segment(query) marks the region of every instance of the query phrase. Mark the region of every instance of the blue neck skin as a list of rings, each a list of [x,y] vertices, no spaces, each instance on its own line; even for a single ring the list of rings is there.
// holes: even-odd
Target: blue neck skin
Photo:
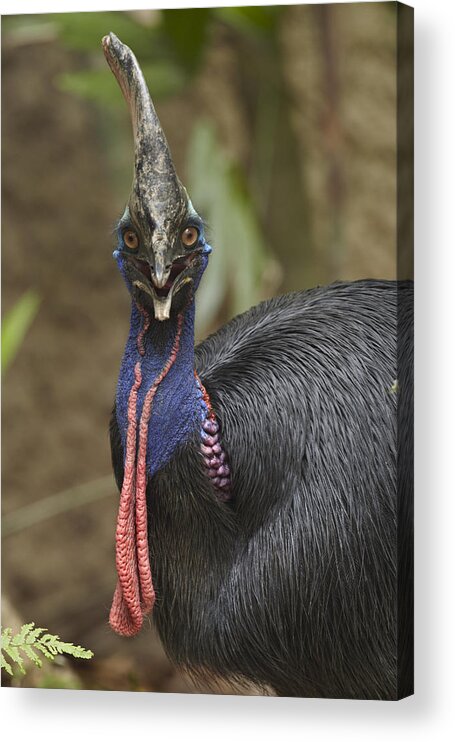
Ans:
[[[194,331],[195,305],[194,297],[185,312],[179,347],[175,360],[168,373],[158,387],[153,401],[148,431],[147,456],[147,474],[152,476],[169,462],[178,447],[190,439],[196,430],[201,429],[201,424],[207,415],[207,409],[194,376]],[[133,300],[129,334],[121,366],[116,395],[116,413],[125,456],[128,421],[128,405],[130,392],[135,380],[134,368],[139,360],[141,367],[142,380],[137,399],[137,419],[139,423],[146,394],[169,359],[177,332],[177,317],[164,321],[151,320],[149,329],[143,339],[144,355],[139,354],[137,339],[145,320]],[[127,284],[131,288],[124,272],[121,251],[117,250],[114,254]],[[195,291],[205,268],[211,248],[207,244],[205,264],[194,284]]]

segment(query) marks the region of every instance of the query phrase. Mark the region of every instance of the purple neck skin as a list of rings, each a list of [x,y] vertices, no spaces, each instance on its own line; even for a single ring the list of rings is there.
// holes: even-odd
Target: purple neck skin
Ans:
[[[178,447],[188,441],[199,428],[201,432],[201,449],[207,474],[216,490],[219,499],[230,500],[230,473],[226,455],[222,448],[218,423],[205,390],[194,371],[194,324],[195,306],[193,300],[179,322],[176,316],[162,323],[151,318],[133,302],[129,335],[124,354],[118,382],[116,404],[118,424],[126,457],[129,407],[130,392],[137,379],[137,368],[139,363],[141,379],[137,392],[136,419],[139,427],[147,394],[151,388],[155,387],[148,425],[146,457],[146,472],[151,477],[171,460]],[[169,365],[165,376],[157,385],[157,381]],[[179,345],[175,351],[176,337]]]
[[[178,446],[187,441],[201,424],[202,420],[199,392],[194,375],[194,300],[184,314],[179,343],[171,367],[163,380],[157,385],[153,400],[148,427],[146,466],[148,475],[152,476],[170,461]],[[131,389],[135,382],[135,368],[139,361],[141,371],[141,382],[137,393],[136,416],[139,424],[147,392],[156,382],[171,357],[178,330],[177,316],[163,322],[146,318],[133,301],[129,335],[124,354],[117,387],[117,417],[124,450],[126,452],[126,435],[128,427],[128,402]]]

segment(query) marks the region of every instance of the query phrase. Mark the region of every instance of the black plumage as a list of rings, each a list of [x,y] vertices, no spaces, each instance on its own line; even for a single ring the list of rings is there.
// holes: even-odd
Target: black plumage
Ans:
[[[198,435],[181,447],[147,485],[150,555],[157,598],[152,614],[168,656],[198,674],[251,681],[287,696],[397,699],[412,692],[412,331],[412,284],[366,280],[332,285],[271,299],[238,316],[195,349],[196,369],[211,398],[231,467],[233,500],[221,503],[205,473]],[[118,486],[122,488],[123,454],[115,411],[110,422],[113,464]]]

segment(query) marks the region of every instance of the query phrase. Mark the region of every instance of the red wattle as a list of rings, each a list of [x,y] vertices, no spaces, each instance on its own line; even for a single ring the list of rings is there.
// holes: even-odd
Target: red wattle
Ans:
[[[155,597],[149,558],[146,492],[147,482],[147,449],[148,429],[152,408],[152,403],[159,386],[175,362],[179,348],[183,321],[183,313],[178,318],[176,337],[168,360],[148,391],[144,401],[139,426],[139,444],[137,449],[137,398],[142,379],[140,359],[135,365],[135,380],[130,392],[128,404],[128,424],[123,484],[120,499],[116,533],[116,562],[118,581],[111,608],[109,621],[113,630],[124,636],[132,636],[139,632],[143,622],[143,617],[153,608]],[[144,313],[144,325],[138,336],[138,348],[140,355],[144,355],[143,339],[150,322],[149,317]]]

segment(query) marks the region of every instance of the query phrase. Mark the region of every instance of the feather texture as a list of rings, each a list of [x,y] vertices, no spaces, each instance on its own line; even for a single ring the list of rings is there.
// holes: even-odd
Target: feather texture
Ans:
[[[412,463],[409,458],[412,429],[411,371],[412,367],[412,286],[408,283],[362,281],[338,284],[283,296],[263,303],[231,321],[195,349],[196,371],[209,395],[230,464],[232,501],[221,502],[207,476],[198,433],[192,435],[148,483],[149,544],[156,596],[153,616],[168,655],[197,674],[222,676],[272,687],[277,694],[291,696],[395,699],[412,692],[412,639],[402,627],[412,614]],[[124,458],[115,410],[111,422],[112,457],[117,484],[121,489]]]

